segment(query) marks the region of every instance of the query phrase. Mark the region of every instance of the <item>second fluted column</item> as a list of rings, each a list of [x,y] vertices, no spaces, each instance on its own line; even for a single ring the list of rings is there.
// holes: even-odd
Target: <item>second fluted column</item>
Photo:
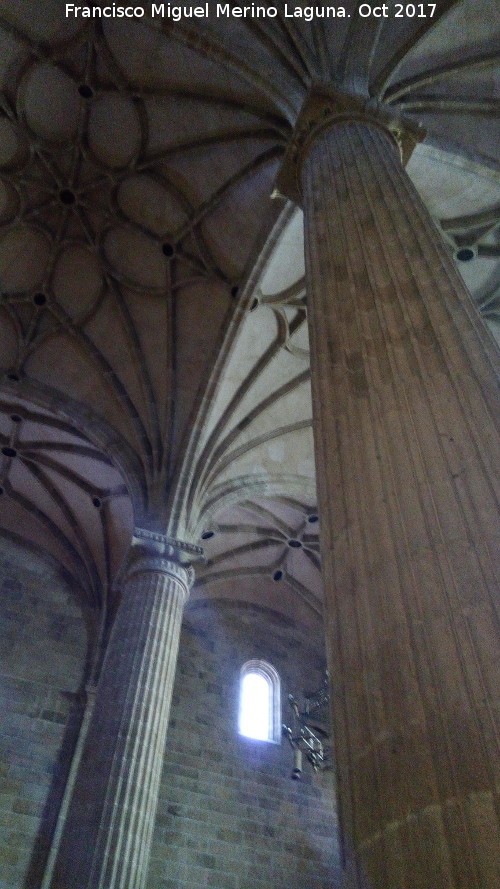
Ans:
[[[137,536],[134,540],[128,567],[123,581],[121,597],[96,692],[95,702],[53,869],[50,885],[53,889],[144,889],[161,774],[183,610],[192,580],[192,570],[162,554],[162,546]]]

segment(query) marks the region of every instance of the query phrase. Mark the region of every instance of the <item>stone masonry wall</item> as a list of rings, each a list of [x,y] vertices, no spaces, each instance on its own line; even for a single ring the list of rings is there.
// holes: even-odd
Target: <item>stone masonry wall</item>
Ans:
[[[87,641],[81,612],[71,595],[69,585],[55,568],[37,555],[0,536],[0,889],[38,889],[63,791],[80,720],[80,688],[82,683]]]
[[[321,686],[324,664],[320,625],[315,638],[304,639],[295,625],[273,612],[232,602],[191,603],[185,615],[149,877],[148,889],[327,889],[338,887],[338,848],[333,771],[314,774],[307,764],[301,781],[292,780],[293,753],[286,739],[279,744],[251,740],[237,735],[239,671],[246,661],[256,657],[269,661],[279,672],[282,684],[282,721],[289,722],[291,713],[287,699],[289,693],[300,696]]]

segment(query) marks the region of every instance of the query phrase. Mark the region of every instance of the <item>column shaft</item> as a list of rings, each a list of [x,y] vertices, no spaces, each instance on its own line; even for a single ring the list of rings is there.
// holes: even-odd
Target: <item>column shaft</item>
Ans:
[[[142,889],[146,881],[148,860],[160,781],[183,609],[188,593],[188,572],[177,563],[155,556],[143,555],[133,563],[127,575],[97,689],[95,703],[52,875],[51,889]]]
[[[327,640],[332,677],[341,810],[346,846],[346,866],[354,884],[389,889],[491,889],[500,885],[499,789],[500,785],[500,603],[499,444],[498,351],[480,319],[423,204],[403,168],[391,137],[368,120],[340,120],[325,128],[306,151],[301,173],[305,222],[306,268],[311,344],[313,404],[326,605]]]

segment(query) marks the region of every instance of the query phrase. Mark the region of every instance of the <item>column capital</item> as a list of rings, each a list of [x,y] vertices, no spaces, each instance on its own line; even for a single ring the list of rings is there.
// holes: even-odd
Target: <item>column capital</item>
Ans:
[[[311,146],[325,130],[339,124],[354,120],[364,122],[380,129],[392,140],[404,166],[407,164],[415,147],[425,136],[425,130],[412,122],[402,118],[386,107],[382,106],[373,98],[366,99],[336,90],[328,84],[318,83],[313,85],[300,111],[277,178],[277,192],[301,205],[301,169],[306,154]]]
[[[128,559],[127,566],[124,573],[124,581],[126,582],[133,576],[139,573],[148,572],[162,573],[171,577],[185,587],[187,597],[195,577],[192,565],[181,563],[181,551],[187,550],[196,556],[200,548],[167,537],[159,533],[135,527]]]

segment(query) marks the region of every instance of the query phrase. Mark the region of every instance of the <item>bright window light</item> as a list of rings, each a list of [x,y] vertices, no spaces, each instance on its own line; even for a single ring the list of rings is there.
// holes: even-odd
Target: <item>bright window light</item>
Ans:
[[[269,680],[261,674],[254,672],[249,672],[243,677],[241,691],[239,732],[247,737],[260,740],[270,740],[270,727],[271,704],[270,699],[271,690]]]
[[[265,661],[258,659],[252,659],[242,666],[240,673],[239,728],[240,734],[253,739],[262,740],[275,743],[280,743],[282,734],[281,726],[280,679],[278,673],[272,665]]]

